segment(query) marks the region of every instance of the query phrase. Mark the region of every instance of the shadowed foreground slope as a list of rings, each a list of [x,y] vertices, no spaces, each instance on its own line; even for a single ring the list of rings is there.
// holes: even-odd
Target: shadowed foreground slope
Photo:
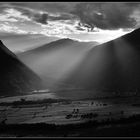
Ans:
[[[0,96],[8,96],[17,95],[26,94],[23,92],[27,92],[36,89],[40,88],[42,85],[41,80],[37,75],[21,62],[18,59],[10,50],[8,50],[4,44],[0,40],[0,65],[1,63],[0,72]]]

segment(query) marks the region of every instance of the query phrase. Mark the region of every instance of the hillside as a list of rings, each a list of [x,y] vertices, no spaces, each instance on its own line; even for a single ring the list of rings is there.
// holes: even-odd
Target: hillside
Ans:
[[[48,80],[58,85],[61,81],[63,84],[59,85],[59,89],[63,89],[64,85],[71,85],[71,87],[75,87],[85,89],[85,91],[90,91],[90,93],[85,92],[85,96],[88,94],[88,96],[92,95],[93,96],[102,94],[103,96],[107,96],[114,93],[112,92],[121,93],[127,93],[125,92],[133,93],[140,90],[140,33],[140,29],[133,30],[134,31],[114,40],[105,43],[100,45],[95,46],[90,43],[80,42],[73,41],[68,39],[55,41],[46,46],[42,47],[37,50],[30,51],[20,57],[20,59],[33,69],[45,79],[50,76],[54,80]],[[81,94],[81,91],[74,93]]]
[[[92,49],[87,53],[85,58],[84,59],[75,69],[66,80],[66,82],[74,84],[78,86],[85,87],[86,89],[90,89],[104,91],[123,91],[121,92],[128,91],[133,91],[140,90],[140,29],[137,29],[132,32],[114,40],[105,43],[97,46]]]
[[[39,47],[31,50],[29,50],[23,53],[18,54],[18,58],[27,65],[39,75],[45,81],[47,86],[52,84],[53,83],[59,83],[60,85],[60,80],[65,78],[69,73],[82,59],[87,51],[94,47],[97,43],[98,42],[81,42],[74,40],[66,38],[65,39],[61,39]],[[63,86],[65,85],[63,84],[62,84]]]
[[[42,87],[42,82],[40,78],[31,70],[25,65],[21,62],[19,61],[15,54],[14,54],[4,45],[2,41],[0,41],[0,62],[1,66],[0,71],[0,96],[11,96],[16,95],[27,94],[25,93],[31,91],[35,89],[40,89],[38,88]]]

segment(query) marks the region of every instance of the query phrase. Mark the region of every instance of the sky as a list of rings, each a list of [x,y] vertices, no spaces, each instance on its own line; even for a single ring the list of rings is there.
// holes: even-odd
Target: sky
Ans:
[[[40,37],[40,44],[37,45],[42,45],[61,38],[68,38],[75,39],[81,41],[95,41],[99,43],[103,43],[121,36],[127,33],[132,31],[140,26],[140,3],[132,3],[116,2],[118,3],[112,2],[113,3],[107,2],[49,2],[0,2],[0,39],[3,39],[5,43],[9,48],[10,44],[13,51],[23,51],[29,47],[33,47],[35,42],[36,38]],[[20,44],[17,40],[20,38]],[[34,44],[32,45],[32,41]],[[26,48],[24,47],[26,44]]]

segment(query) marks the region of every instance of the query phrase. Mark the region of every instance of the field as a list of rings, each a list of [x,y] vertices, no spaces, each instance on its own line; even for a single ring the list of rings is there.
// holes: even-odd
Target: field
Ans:
[[[48,99],[42,99],[34,98],[38,95],[30,96],[25,98],[21,97],[17,97],[12,100],[10,99],[8,100],[9,97],[0,100],[0,119],[1,125],[17,125],[28,124],[30,125],[43,123],[43,124],[66,125],[76,125],[84,123],[88,123],[90,121],[95,121],[100,122],[112,120],[118,120],[121,118],[126,118],[126,119],[134,115],[138,115],[140,114],[139,97],[133,98],[132,97],[115,99],[97,99],[77,100],[73,100],[59,99],[55,98],[51,99],[49,94],[46,98]],[[0,135],[3,136],[3,134],[1,131]]]

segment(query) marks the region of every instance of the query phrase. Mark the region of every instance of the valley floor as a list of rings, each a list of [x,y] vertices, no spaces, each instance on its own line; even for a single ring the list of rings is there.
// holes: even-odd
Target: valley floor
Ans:
[[[37,102],[33,104],[26,104],[26,102],[18,105],[12,105],[12,103],[8,105],[0,105],[0,119],[1,125],[21,125],[25,124],[30,125],[43,123],[44,124],[65,125],[72,125],[70,124],[78,125],[82,123],[87,123],[90,121],[96,121],[100,123],[104,121],[114,120],[118,120],[121,118],[126,118],[126,119],[134,115],[140,115],[140,106],[138,105],[132,105],[132,103],[128,104],[127,102],[126,104],[123,98],[119,99],[119,103],[114,102],[113,99],[93,100],[84,100],[66,101],[62,101],[50,103],[39,103]],[[102,130],[105,129],[105,130],[109,129],[113,126],[111,125],[104,126],[106,127],[98,127],[99,131],[103,133]],[[88,126],[87,127],[84,131],[82,129],[82,127],[78,134],[74,135],[75,131],[72,136],[77,136],[83,131],[84,135],[88,129],[89,137],[91,134],[89,133]],[[4,135],[4,132],[0,131],[0,136],[4,136]],[[131,125],[126,124],[129,126]],[[6,135],[8,136],[8,132],[7,134]],[[102,134],[98,134],[101,135],[102,137]],[[120,102],[123,101],[123,103]],[[55,137],[55,132],[54,135]]]

